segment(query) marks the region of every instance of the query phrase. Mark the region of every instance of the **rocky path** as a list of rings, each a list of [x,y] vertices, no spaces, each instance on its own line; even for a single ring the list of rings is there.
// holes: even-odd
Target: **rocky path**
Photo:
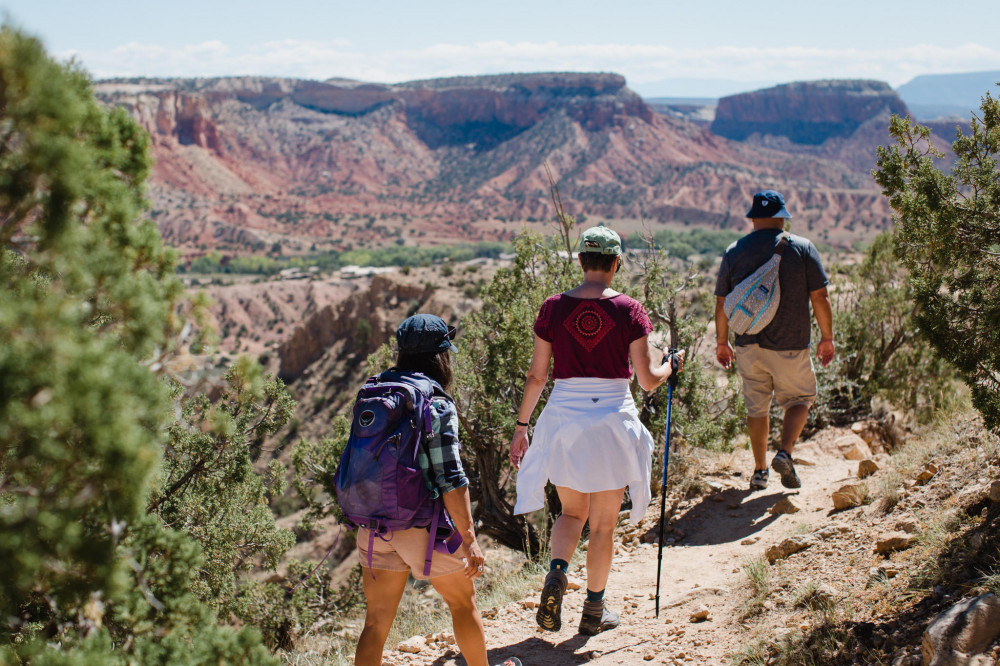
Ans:
[[[609,605],[622,615],[620,628],[591,638],[576,633],[586,587],[569,591],[564,602],[562,631],[553,634],[537,629],[534,615],[541,584],[521,601],[484,613],[491,663],[500,663],[506,656],[518,656],[524,663],[557,666],[580,664],[724,664],[742,640],[737,608],[747,595],[747,578],[740,565],[791,535],[812,531],[835,519],[831,514],[831,493],[854,477],[859,463],[846,459],[826,438],[826,444],[807,442],[796,449],[797,468],[804,486],[798,491],[785,490],[773,473],[768,490],[752,493],[746,489],[752,464],[749,452],[738,452],[728,463],[704,478],[712,490],[692,504],[681,503],[673,512],[663,551],[660,618],[655,618],[654,599],[657,562],[655,535],[660,506],[654,502],[637,529],[623,519],[607,594]],[[386,655],[387,664],[464,664],[446,635],[440,642],[432,640],[417,653],[391,652]],[[793,514],[771,513],[770,509],[787,497],[800,509]],[[583,557],[571,562],[571,581],[584,585]],[[708,619],[692,622],[692,614],[707,611]]]

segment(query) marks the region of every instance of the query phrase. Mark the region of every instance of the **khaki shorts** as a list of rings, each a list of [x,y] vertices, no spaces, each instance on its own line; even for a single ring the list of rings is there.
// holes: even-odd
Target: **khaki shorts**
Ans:
[[[737,368],[742,379],[743,392],[749,417],[762,417],[769,414],[772,394],[783,411],[798,405],[812,405],[816,398],[816,381],[809,349],[785,351],[762,349],[756,344],[734,347]]]
[[[451,574],[465,570],[465,559],[457,555],[434,551],[431,561],[430,577],[423,574],[429,535],[429,530],[422,528],[412,528],[394,532],[384,540],[376,536],[374,540],[371,565],[371,569],[393,571],[409,571],[415,579],[425,580]],[[369,567],[368,553],[369,529],[359,528],[357,536],[357,543],[359,559],[363,567]]]

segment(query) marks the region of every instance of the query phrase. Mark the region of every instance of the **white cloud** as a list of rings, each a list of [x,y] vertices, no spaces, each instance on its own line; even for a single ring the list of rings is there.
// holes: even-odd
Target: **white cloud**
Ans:
[[[615,71],[623,74],[634,84],[674,78],[700,78],[785,81],[827,78],[873,78],[899,85],[919,74],[1000,69],[1000,49],[973,43],[954,47],[922,45],[882,49],[782,47],[679,48],[644,44],[605,44],[567,45],[556,42],[520,42],[490,41],[471,44],[438,44],[415,50],[388,50],[373,54],[363,52],[346,41],[325,42],[288,40],[263,43],[253,49],[237,51],[218,41],[175,47],[130,43],[107,50],[64,53],[63,57],[74,56],[98,78],[121,76],[211,76],[256,74],[320,79],[332,77],[388,82],[445,76],[523,71]]]

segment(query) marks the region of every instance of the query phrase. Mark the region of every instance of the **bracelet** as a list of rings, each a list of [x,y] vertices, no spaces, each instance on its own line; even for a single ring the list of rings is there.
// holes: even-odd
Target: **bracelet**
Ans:
[[[516,425],[518,426],[525,427],[529,427],[529,423],[522,422],[518,421],[516,421]]]

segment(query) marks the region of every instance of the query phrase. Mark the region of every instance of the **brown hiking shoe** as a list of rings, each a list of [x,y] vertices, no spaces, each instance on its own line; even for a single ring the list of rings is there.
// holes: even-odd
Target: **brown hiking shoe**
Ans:
[[[536,621],[539,627],[547,631],[559,631],[561,627],[561,602],[567,587],[567,576],[561,570],[557,569],[549,572],[546,577],[541,596],[539,608],[536,614]]]
[[[594,635],[618,627],[620,623],[618,614],[606,608],[604,601],[599,602],[584,601],[583,615],[582,615],[579,627],[579,633],[586,635]]]
[[[780,476],[782,485],[787,488],[796,489],[801,487],[801,480],[795,471],[792,457],[786,451],[782,450],[776,454],[772,460],[771,466]]]

